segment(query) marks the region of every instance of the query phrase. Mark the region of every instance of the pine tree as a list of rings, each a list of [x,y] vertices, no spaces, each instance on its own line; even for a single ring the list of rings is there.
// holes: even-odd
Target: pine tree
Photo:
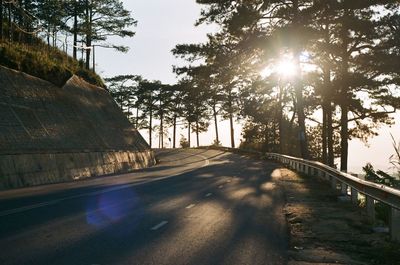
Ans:
[[[86,68],[90,69],[90,59],[92,48],[94,43],[107,40],[110,37],[118,36],[119,37],[133,37],[135,33],[129,28],[137,23],[132,17],[130,12],[124,8],[122,1],[118,0],[84,0],[84,13],[80,15],[83,17],[83,32],[85,36],[86,54]],[[104,46],[108,48],[113,48],[121,52],[125,52],[129,49],[124,46],[98,44],[98,46]]]

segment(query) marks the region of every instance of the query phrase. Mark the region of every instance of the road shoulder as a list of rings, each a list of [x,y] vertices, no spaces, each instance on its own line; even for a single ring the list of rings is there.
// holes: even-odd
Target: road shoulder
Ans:
[[[362,209],[354,206],[349,202],[338,201],[338,193],[330,189],[329,185],[312,177],[302,176],[288,169],[282,168],[276,177],[279,184],[284,190],[286,197],[285,213],[290,230],[289,265],[324,264],[389,264],[393,265],[400,264],[400,244],[389,242],[388,233],[374,233],[370,224]]]

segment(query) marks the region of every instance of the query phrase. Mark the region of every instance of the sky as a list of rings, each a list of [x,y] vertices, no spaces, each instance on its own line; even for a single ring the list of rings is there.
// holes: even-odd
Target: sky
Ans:
[[[176,83],[176,77],[172,70],[172,65],[179,65],[184,63],[173,56],[171,52],[176,44],[205,42],[207,33],[215,31],[216,26],[205,26],[195,27],[194,24],[200,14],[201,7],[192,0],[123,0],[125,7],[132,12],[133,16],[138,22],[135,37],[127,39],[110,39],[112,43],[122,44],[130,47],[130,51],[126,54],[107,49],[100,49],[96,51],[97,63],[97,69],[102,77],[109,77],[122,74],[134,74],[141,75],[146,79],[163,81],[163,83],[172,84]],[[394,152],[391,141],[391,132],[396,140],[400,140],[400,125],[396,125],[391,128],[384,126],[379,131],[380,135],[369,140],[369,147],[357,139],[349,142],[349,171],[359,173],[361,169],[367,162],[371,162],[377,168],[384,170],[390,170],[389,158]],[[229,129],[228,121],[221,121],[219,124],[221,143],[226,146],[230,146]],[[200,145],[208,145],[212,143],[215,137],[214,130],[211,126],[209,132],[200,135]],[[240,121],[235,126],[235,143],[240,144],[241,131]],[[187,133],[185,129],[178,131],[178,135]],[[147,139],[147,131],[141,131],[142,135]],[[192,133],[192,145],[195,144],[195,135]],[[158,143],[158,139],[153,139],[154,144]],[[395,117],[400,122],[400,114]]]

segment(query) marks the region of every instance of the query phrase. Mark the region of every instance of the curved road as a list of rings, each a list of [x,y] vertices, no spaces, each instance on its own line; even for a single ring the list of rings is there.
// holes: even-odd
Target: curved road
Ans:
[[[0,192],[0,264],[64,264],[69,265],[148,264],[286,264],[288,239],[286,223],[283,212],[284,199],[281,191],[271,178],[277,166],[273,164],[234,154],[211,150],[159,150],[158,154],[159,164],[155,167],[127,174],[96,178],[83,181],[50,185]]]

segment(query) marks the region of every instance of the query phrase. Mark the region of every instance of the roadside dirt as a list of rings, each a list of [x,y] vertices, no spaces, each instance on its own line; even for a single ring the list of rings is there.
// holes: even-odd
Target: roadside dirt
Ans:
[[[362,209],[351,204],[351,202],[338,199],[339,194],[330,188],[329,184],[321,181],[314,177],[302,176],[288,169],[282,168],[273,176],[285,192],[286,198],[285,214],[290,228],[290,247],[289,254],[290,258],[289,265],[306,265],[351,264],[358,265],[363,264],[400,265],[400,244],[390,242],[388,233],[373,233],[373,224],[369,223],[368,219]]]

